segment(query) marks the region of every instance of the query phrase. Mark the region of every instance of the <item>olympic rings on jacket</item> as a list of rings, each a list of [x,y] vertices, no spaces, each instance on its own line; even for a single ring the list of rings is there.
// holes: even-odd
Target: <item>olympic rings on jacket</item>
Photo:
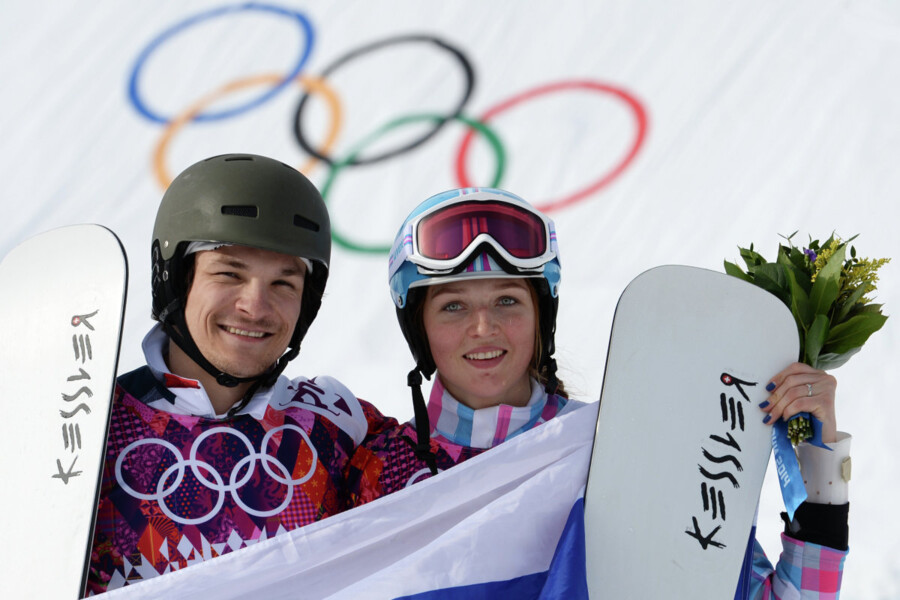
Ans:
[[[228,118],[262,104],[276,95],[283,89],[302,71],[312,51],[314,39],[312,25],[304,15],[296,11],[274,5],[263,4],[254,2],[223,7],[194,15],[168,29],[156,37],[140,54],[132,71],[129,83],[129,96],[136,109],[144,116],[152,121],[165,124],[172,120],[151,110],[142,100],[138,90],[140,75],[146,61],[153,52],[166,41],[182,31],[200,22],[223,15],[250,10],[268,12],[295,19],[303,32],[306,43],[291,71],[287,74],[274,86],[255,99],[237,107],[213,113],[196,115],[193,120],[204,121]]]
[[[410,487],[412,485],[422,479],[428,478],[432,476],[429,468],[422,468],[412,475],[404,486],[404,488]],[[443,469],[438,469],[438,474],[444,471]]]
[[[317,451],[305,431],[296,425],[284,424],[268,431],[263,438],[259,452],[254,448],[252,442],[239,430],[227,427],[218,427],[205,431],[193,441],[187,460],[183,457],[178,448],[164,439],[140,439],[126,446],[118,456],[115,466],[116,481],[125,492],[134,498],[156,502],[165,515],[174,521],[184,525],[195,525],[207,522],[217,514],[224,504],[226,493],[230,493],[234,502],[250,515],[264,518],[280,514],[291,502],[295,486],[303,484],[312,477],[316,469],[318,458]],[[136,448],[151,445],[158,445],[169,451],[176,460],[159,477],[152,493],[138,491],[126,482],[122,469],[126,456]],[[179,515],[167,504],[166,499],[177,491],[183,482],[186,466],[190,468],[197,483],[218,494],[215,504],[204,516],[192,517]],[[215,434],[232,435],[244,443],[248,453],[233,466],[226,483],[221,474],[210,464],[197,458],[197,451],[203,441]],[[311,466],[303,476],[296,479],[291,478],[291,470],[274,457],[265,452],[273,436],[286,430],[297,432],[311,452]],[[251,508],[239,495],[238,491],[249,482],[256,470],[257,459],[261,462],[264,471],[274,480],[288,488],[285,497],[279,506],[266,510]],[[281,473],[274,473],[271,467],[273,463]],[[202,471],[209,473],[213,480],[207,478]]]
[[[322,78],[327,77],[340,67],[353,59],[391,45],[413,42],[421,42],[430,43],[450,53],[460,64],[463,70],[466,82],[462,96],[453,110],[446,116],[436,121],[431,131],[404,146],[364,159],[355,157],[346,164],[359,165],[376,163],[396,156],[418,147],[436,134],[447,120],[458,117],[471,95],[474,87],[474,72],[470,62],[461,50],[438,38],[428,35],[405,35],[379,41],[350,52],[338,59],[322,71]],[[332,158],[311,146],[303,133],[301,122],[302,113],[308,98],[308,94],[304,94],[297,107],[295,118],[295,135],[300,146],[308,153],[330,164],[334,162]]]

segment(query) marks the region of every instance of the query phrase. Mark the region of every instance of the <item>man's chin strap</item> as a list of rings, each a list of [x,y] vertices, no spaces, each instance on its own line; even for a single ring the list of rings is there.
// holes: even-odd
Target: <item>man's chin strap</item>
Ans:
[[[299,354],[299,345],[290,347],[286,353],[276,361],[275,365],[267,371],[255,378],[256,380],[248,389],[242,398],[240,402],[236,403],[228,412],[228,416],[232,416],[236,414],[248,404],[258,389],[273,386],[289,362]]]
[[[286,353],[280,357],[272,367],[259,375],[248,377],[235,377],[215,367],[203,356],[193,339],[190,335],[183,312],[180,308],[180,301],[176,299],[169,304],[159,315],[159,319],[171,341],[177,344],[185,354],[206,372],[215,378],[217,383],[222,386],[232,388],[242,383],[253,382],[242,399],[229,412],[229,417],[245,407],[257,390],[263,387],[272,387],[289,362],[295,358],[299,352],[299,344],[291,345]],[[183,330],[187,335],[182,334]]]

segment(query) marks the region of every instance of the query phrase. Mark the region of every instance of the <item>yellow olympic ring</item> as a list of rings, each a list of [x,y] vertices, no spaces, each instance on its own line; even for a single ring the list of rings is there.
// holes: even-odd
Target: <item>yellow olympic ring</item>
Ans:
[[[167,189],[173,179],[166,165],[165,159],[172,138],[187,124],[191,122],[211,104],[229,93],[252,86],[267,84],[277,84],[283,81],[283,76],[275,74],[262,74],[234,81],[226,84],[197,101],[184,112],[168,123],[155,148],[153,163],[156,179],[163,189]],[[298,76],[294,79],[299,85],[310,93],[322,96],[329,107],[332,116],[327,134],[320,152],[326,155],[332,149],[342,125],[343,119],[341,105],[336,93],[322,78],[303,76]],[[305,174],[319,163],[320,159],[312,157],[296,169]]]

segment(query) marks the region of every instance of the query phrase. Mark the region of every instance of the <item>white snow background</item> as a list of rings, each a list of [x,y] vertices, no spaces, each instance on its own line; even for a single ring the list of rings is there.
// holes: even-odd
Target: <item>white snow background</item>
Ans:
[[[591,1],[282,0],[247,6],[218,1],[131,2],[100,0],[91,3],[0,1],[0,161],[4,165],[0,227],[0,256],[27,237],[55,227],[84,222],[101,223],[118,233],[129,255],[130,285],[120,371],[141,365],[140,340],[150,325],[149,248],[153,220],[163,189],[153,164],[157,150],[170,177],[201,158],[226,152],[255,152],[299,166],[310,159],[294,138],[293,123],[303,87],[292,82],[263,104],[240,110],[274,85],[247,79],[267,74],[276,81],[292,71],[310,43],[302,74],[316,77],[342,56],[378,40],[407,35],[433,35],[462,52],[474,68],[474,88],[462,114],[476,119],[492,108],[540,86],[581,80],[620,89],[647,111],[647,131],[634,159],[600,190],[554,212],[564,266],[556,354],[566,386],[580,399],[598,399],[613,312],[620,292],[640,272],[660,264],[684,264],[719,270],[750,242],[771,259],[783,234],[799,230],[795,241],[860,234],[855,243],[860,256],[895,258],[882,272],[877,296],[892,318],[847,365],[837,371],[839,427],[854,434],[850,554],[845,565],[844,599],[900,598],[900,541],[897,512],[900,392],[897,324],[900,166],[900,4],[885,0]],[[501,111],[488,122],[506,152],[501,185],[542,206],[577,192],[610,173],[626,156],[638,132],[634,108],[614,93],[583,87],[540,94]],[[412,415],[405,375],[413,364],[396,322],[386,283],[386,255],[335,248],[324,306],[289,374],[332,374],[384,411],[404,420]],[[462,97],[466,78],[455,55],[430,42],[405,42],[349,59],[325,78],[341,110],[312,95],[300,121],[312,145],[322,146],[331,126],[338,126],[332,155],[344,159],[370,134],[397,118],[416,113],[446,114]],[[389,245],[401,220],[414,205],[435,192],[460,185],[454,165],[466,130],[461,122],[450,122],[415,150],[372,165],[348,167],[334,174],[328,197],[333,226],[357,244]],[[781,498],[770,469],[763,493],[759,536],[773,561],[779,552]],[[171,122],[224,85],[246,85],[217,95],[208,110],[239,109],[233,117],[174,126],[152,121],[137,110],[135,99]],[[497,156],[480,136],[468,152],[466,165],[473,184],[492,184]],[[363,149],[363,157],[408,143],[432,127],[424,121],[398,126]],[[330,178],[328,165],[318,162],[306,172],[321,187]],[[129,83],[139,63],[136,95],[129,95]]]

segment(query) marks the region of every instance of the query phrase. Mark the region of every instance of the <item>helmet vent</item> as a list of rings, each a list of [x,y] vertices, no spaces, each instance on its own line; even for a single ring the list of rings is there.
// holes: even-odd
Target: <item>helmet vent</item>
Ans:
[[[252,156],[242,155],[232,155],[234,156],[229,156],[224,159],[225,162],[238,161],[252,161],[254,160]]]
[[[229,215],[243,217],[254,218],[258,218],[258,207],[254,205],[233,205],[229,206],[221,206],[221,213],[224,215]]]
[[[320,229],[320,225],[316,223],[311,220],[304,217],[300,215],[295,214],[293,220],[294,226],[306,229],[317,233]]]

